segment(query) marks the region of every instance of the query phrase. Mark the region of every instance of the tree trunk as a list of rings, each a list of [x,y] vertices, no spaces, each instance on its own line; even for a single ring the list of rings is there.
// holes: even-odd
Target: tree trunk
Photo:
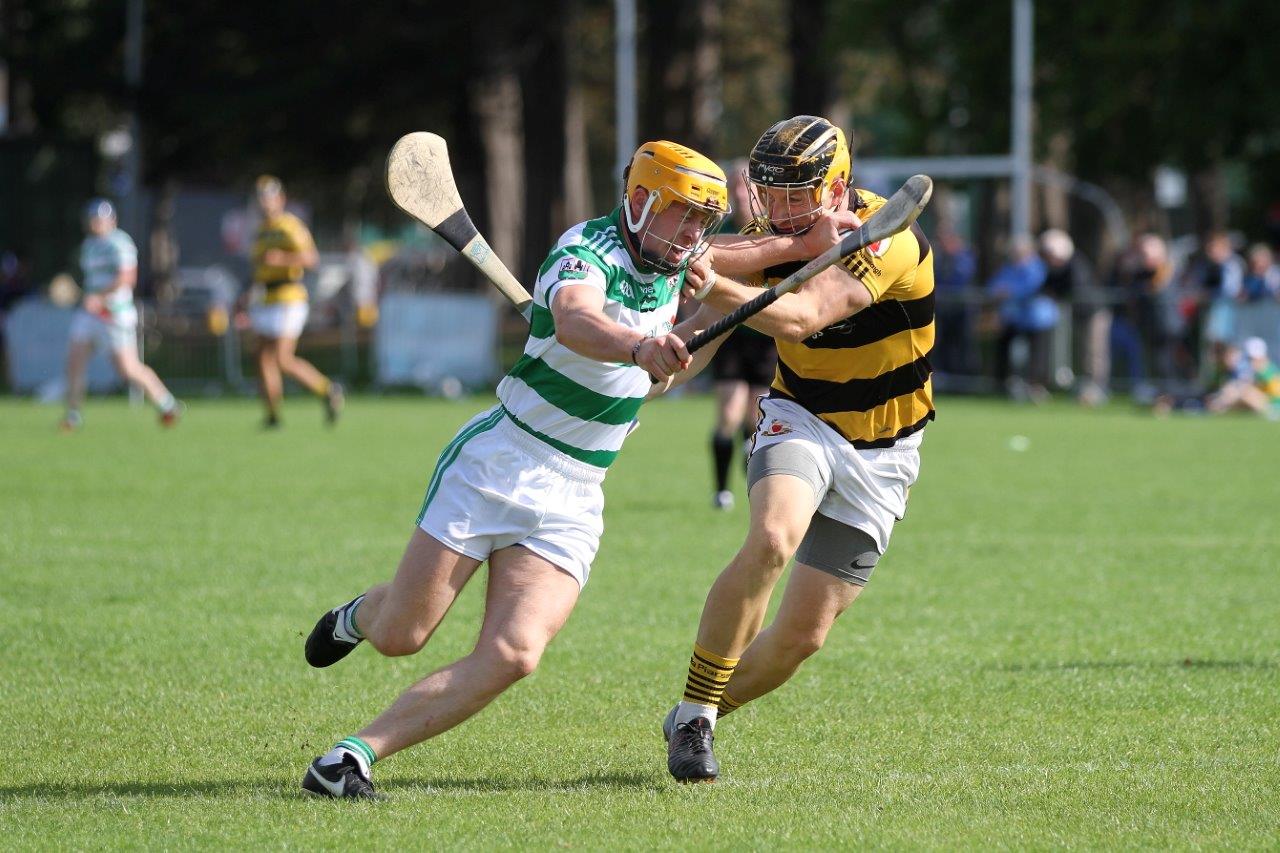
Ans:
[[[568,81],[566,54],[565,21],[568,3],[563,0],[547,0],[531,23],[534,30],[524,35],[530,50],[525,65],[523,102],[524,116],[524,169],[525,191],[523,241],[525,249],[520,266],[515,268],[521,281],[531,287],[547,250],[567,225],[564,200],[566,153],[566,100]]]
[[[823,40],[829,19],[826,0],[793,0],[790,6],[790,31],[788,41],[788,50],[791,60],[790,108],[793,114],[825,115],[831,96],[831,64],[824,50]]]
[[[524,212],[525,186],[522,173],[524,160],[523,156],[522,99],[520,83],[515,64],[508,58],[501,62],[474,88],[475,110],[479,123],[479,134],[485,162],[486,197],[488,216],[486,236],[493,249],[510,269],[521,270],[522,227],[520,221]]]

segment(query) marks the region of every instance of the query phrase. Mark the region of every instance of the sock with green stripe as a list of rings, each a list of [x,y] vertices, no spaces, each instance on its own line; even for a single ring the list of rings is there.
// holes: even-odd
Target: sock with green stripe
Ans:
[[[365,639],[365,635],[360,631],[356,622],[356,611],[365,598],[364,593],[340,608],[338,612],[338,618],[334,633],[335,637],[352,642],[356,642]]]
[[[371,766],[377,759],[373,749],[359,737],[351,736],[338,742],[329,752],[322,756],[319,763],[325,765],[339,763],[349,754],[356,761],[365,777],[369,778]]]

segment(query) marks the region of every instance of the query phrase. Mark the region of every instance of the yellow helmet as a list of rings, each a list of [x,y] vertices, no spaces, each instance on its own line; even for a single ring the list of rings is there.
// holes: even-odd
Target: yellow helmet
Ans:
[[[840,178],[847,185],[850,179],[851,157],[846,139],[842,131],[825,118],[807,115],[800,115],[775,123],[759,139],[750,154],[748,169],[749,180],[757,188],[777,188],[786,190],[811,189],[814,205],[820,205],[825,192]],[[772,217],[772,223],[777,225],[810,218],[817,207],[811,207],[807,210],[789,211],[787,218]]]
[[[707,248],[707,239],[730,209],[726,176],[717,164],[698,152],[669,141],[647,142],[637,150],[624,176],[626,192],[623,202],[623,217],[628,229],[636,238],[637,254],[646,265],[665,273],[674,273],[683,269]],[[677,201],[686,205],[689,211],[673,233],[678,235],[692,216],[700,217],[695,243],[687,246],[651,233],[651,227],[656,217]],[[647,192],[645,203],[638,217],[633,216],[630,200],[637,187]],[[672,250],[679,248],[678,261],[671,258]]]

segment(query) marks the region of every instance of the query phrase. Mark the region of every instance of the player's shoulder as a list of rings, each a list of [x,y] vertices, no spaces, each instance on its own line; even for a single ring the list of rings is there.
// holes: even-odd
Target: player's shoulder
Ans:
[[[617,264],[616,253],[624,250],[615,220],[610,215],[581,222],[565,231],[558,240],[551,253],[553,258],[573,257],[603,269]]]
[[[891,235],[841,259],[841,265],[852,274],[871,288],[878,299],[896,285],[909,283],[915,280],[917,270],[927,253],[914,228]],[[864,222],[872,218],[886,204],[886,199],[868,190],[857,188],[850,207]]]
[[[886,198],[864,188],[853,188],[853,196],[851,200],[850,209],[864,221],[886,204]]]
[[[303,220],[295,214],[289,211],[285,211],[280,214],[279,221],[280,227],[291,232],[295,233],[308,231],[307,227]]]

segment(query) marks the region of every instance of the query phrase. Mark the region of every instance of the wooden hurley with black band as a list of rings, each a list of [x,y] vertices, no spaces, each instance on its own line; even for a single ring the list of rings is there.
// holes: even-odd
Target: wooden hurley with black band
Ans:
[[[395,204],[411,216],[430,228],[458,251],[486,277],[517,309],[527,321],[530,317],[532,298],[498,257],[474,225],[459,195],[451,169],[445,140],[438,135],[426,132],[414,132],[401,137],[389,152],[386,168],[386,184],[388,193]]]

